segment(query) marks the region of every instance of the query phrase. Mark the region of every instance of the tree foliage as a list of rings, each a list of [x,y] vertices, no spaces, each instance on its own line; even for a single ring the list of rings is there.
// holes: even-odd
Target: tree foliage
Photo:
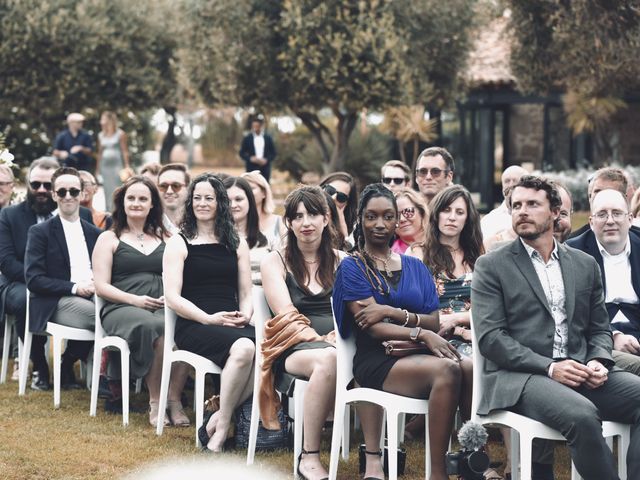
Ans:
[[[207,103],[225,103],[260,109],[289,110],[296,114],[313,135],[321,150],[326,170],[344,169],[350,137],[362,108],[379,109],[400,104],[445,102],[456,84],[457,72],[466,55],[473,0],[454,0],[450,2],[396,0],[357,0],[346,2],[338,0],[185,0],[185,46],[200,45],[200,49],[182,48],[183,65],[194,88]],[[318,113],[324,108],[330,111],[336,125],[327,124]]]
[[[164,7],[168,2],[113,0],[107,2],[100,0],[0,0],[0,92],[2,99],[0,106],[0,123],[10,125],[10,137],[29,134],[32,144],[39,139],[46,145],[62,126],[66,114],[72,111],[97,112],[104,109],[120,111],[137,111],[151,107],[175,104],[175,95],[177,84],[174,62],[175,48],[174,36],[170,34]],[[27,129],[18,128],[19,124],[27,124]]]

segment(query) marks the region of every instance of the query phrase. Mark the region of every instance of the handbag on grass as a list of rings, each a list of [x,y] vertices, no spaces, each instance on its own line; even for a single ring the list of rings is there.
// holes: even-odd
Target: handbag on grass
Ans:
[[[289,426],[281,406],[277,413],[278,420],[280,424],[280,430],[269,430],[264,428],[261,420],[259,421],[256,445],[256,450],[271,450],[288,447],[288,434]],[[252,399],[251,397],[235,410],[235,424],[236,428],[235,443],[237,448],[247,448],[249,442],[249,438],[251,419]]]
[[[416,342],[409,340],[390,340],[382,342],[386,355],[396,357],[402,357],[415,354],[427,354],[431,352],[425,344],[421,342]]]

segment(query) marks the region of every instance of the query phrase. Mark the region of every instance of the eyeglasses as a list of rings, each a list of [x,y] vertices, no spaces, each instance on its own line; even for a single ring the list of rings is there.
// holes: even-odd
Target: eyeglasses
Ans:
[[[424,178],[430,173],[433,178],[439,178],[443,173],[446,175],[451,171],[448,169],[442,169],[435,167],[437,168],[424,168],[416,169],[416,176],[420,178]]]
[[[83,182],[82,185],[83,188],[92,187],[98,186],[97,185],[97,183],[93,182]]]
[[[172,182],[174,183],[161,183],[157,186],[161,193],[166,193],[170,187],[174,193],[179,193],[181,190],[185,185],[181,183],[177,182]]]
[[[68,192],[73,198],[79,197],[78,196],[81,192],[81,190],[77,188],[72,188],[68,189],[64,188],[61,188],[55,191],[55,192],[57,196],[61,198],[65,198]]]
[[[348,195],[342,192],[337,191],[332,185],[328,184],[323,186],[323,189],[331,196],[335,195],[336,196],[336,200],[340,203],[347,203],[348,199]]]
[[[50,191],[51,191],[52,187],[52,183],[48,182],[32,181],[30,184],[31,189],[35,191],[39,190],[43,186],[45,190]]]
[[[628,212],[624,212],[619,210],[614,210],[610,212],[606,211],[600,211],[591,216],[594,219],[599,222],[606,222],[610,215],[615,222],[621,222],[627,215],[628,217]]]
[[[404,218],[408,220],[412,219],[415,215],[415,207],[408,207],[400,211],[400,213]]]
[[[408,178],[401,177],[403,178],[395,177],[382,177],[382,181],[384,184],[391,185],[389,184],[393,183],[396,185],[400,185],[406,182]]]

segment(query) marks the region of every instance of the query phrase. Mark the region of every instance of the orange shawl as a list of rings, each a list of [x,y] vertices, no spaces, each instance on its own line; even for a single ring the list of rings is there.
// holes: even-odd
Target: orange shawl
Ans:
[[[277,415],[280,404],[279,397],[274,387],[274,381],[272,367],[276,359],[292,346],[305,342],[324,341],[331,341],[325,337],[331,337],[333,331],[326,336],[319,336],[312,327],[308,318],[299,313],[297,309],[293,308],[276,316],[265,323],[264,330],[264,340],[261,346],[263,358],[261,370],[261,381],[259,395],[260,415],[264,428],[271,430],[279,430],[280,426]]]

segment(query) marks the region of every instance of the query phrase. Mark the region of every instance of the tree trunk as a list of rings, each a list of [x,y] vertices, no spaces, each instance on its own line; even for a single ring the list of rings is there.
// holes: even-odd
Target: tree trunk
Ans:
[[[401,140],[398,139],[398,147],[400,158],[400,160],[407,165],[405,148],[405,143]]]
[[[348,151],[349,140],[357,122],[357,112],[350,112],[346,114],[337,114],[338,122],[336,136],[337,140],[334,147],[329,165],[329,172],[343,171],[346,166],[346,162]]]
[[[296,111],[295,113],[311,133],[320,148],[323,159],[323,168],[326,174],[326,165],[330,164],[331,154],[328,143],[332,145],[335,143],[334,139],[329,129],[323,124],[315,113],[304,111]]]
[[[171,152],[176,143],[176,137],[174,131],[176,124],[176,117],[177,107],[165,107],[164,109],[169,117],[167,132],[163,140],[160,153],[160,160],[161,164],[165,164],[170,163],[170,158]]]

